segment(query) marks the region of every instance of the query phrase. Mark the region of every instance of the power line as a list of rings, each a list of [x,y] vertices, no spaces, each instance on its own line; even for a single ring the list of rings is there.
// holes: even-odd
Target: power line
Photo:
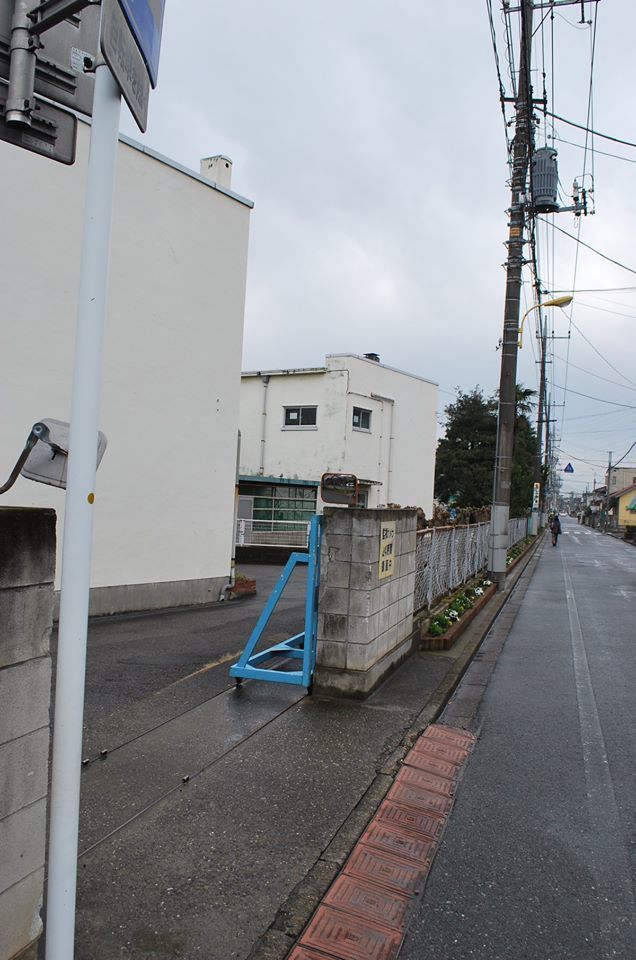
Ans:
[[[593,125],[593,81],[598,15],[594,19],[591,42],[586,123],[589,128]],[[569,317],[568,339],[566,348],[565,381],[563,401],[564,405],[560,416],[562,425],[565,417],[565,407],[568,397],[569,364],[571,345],[571,333],[573,321],[572,316],[574,310],[570,310]],[[592,140],[590,153],[591,157],[591,170],[592,184],[594,180],[594,146],[593,135],[586,131],[585,136],[585,145],[583,165],[583,180],[586,174],[588,153],[588,137]],[[572,287],[576,288],[576,282],[580,247],[577,242],[572,283]],[[582,225],[582,221],[579,216],[577,232],[577,240],[579,243]],[[598,5],[596,10],[598,14]],[[552,220],[554,227],[554,218]]]
[[[486,0],[492,44],[500,96],[500,101],[504,124],[504,129],[508,153],[510,156],[510,142],[508,134],[508,127],[505,106],[505,90],[502,79],[494,25],[492,7],[492,0]]]
[[[575,431],[567,430],[567,435],[568,439],[574,436],[582,435],[587,436],[602,434],[605,436],[612,436],[615,434],[620,434],[633,431],[632,417],[630,415],[630,423],[623,427],[618,427],[606,428],[599,430],[589,430]],[[616,416],[620,416],[620,412],[611,411],[611,413],[615,413]]]
[[[616,287],[596,288],[566,289],[554,289],[550,292],[553,294],[566,293],[571,294],[588,293],[611,292],[619,292],[636,290],[636,286],[630,286],[626,287]]]
[[[574,395],[600,402],[607,403],[619,407],[623,407],[629,409],[636,409],[636,405],[631,405],[609,400],[604,398],[600,398],[573,390],[574,389],[569,388],[553,383],[553,386],[557,389],[567,390]]]
[[[572,319],[571,324],[580,335],[603,361],[623,379],[625,380],[633,386],[636,386],[635,382],[625,375],[608,360],[594,345],[591,341],[576,324]]]
[[[562,228],[553,223],[550,224],[545,218],[539,217],[537,219],[541,220],[546,223],[554,229],[557,230],[576,242],[578,244],[580,244],[604,259],[636,275],[636,270],[604,254],[599,251]]]
[[[586,374],[594,377],[610,384],[619,386],[626,389],[636,392],[636,386],[630,386],[608,378],[605,378],[593,372],[579,366],[570,361],[569,360],[570,366]],[[565,363],[565,358],[558,355],[553,352],[553,358]]]
[[[612,463],[612,467],[617,467],[627,456],[636,445],[636,441],[634,441],[624,455],[617,461],[613,464]]]
[[[636,148],[636,143],[635,143],[602,133],[593,129],[588,126],[576,123],[554,113],[550,111],[546,111],[546,115],[591,134],[617,143],[631,147]]]
[[[569,417],[564,419],[563,423],[569,423],[576,420],[586,419],[590,419],[608,416],[619,416],[621,411],[611,410],[600,413],[584,415],[578,415],[574,417]]]
[[[630,163],[636,163],[636,159],[629,158],[604,151],[595,148],[595,152],[596,154],[624,161]],[[569,141],[553,133],[552,139],[568,145],[574,146],[579,149],[587,149],[585,145]]]
[[[633,313],[626,313],[595,305],[590,303],[586,303],[582,301],[578,301],[578,305],[586,308],[587,309],[591,309],[630,319],[636,319],[636,315]]]
[[[595,462],[589,461],[579,457],[577,457],[565,451],[560,447],[558,447],[557,450],[561,455],[568,458],[568,460],[574,460],[578,462],[584,463],[595,468],[597,468],[605,466],[605,461],[599,461]]]

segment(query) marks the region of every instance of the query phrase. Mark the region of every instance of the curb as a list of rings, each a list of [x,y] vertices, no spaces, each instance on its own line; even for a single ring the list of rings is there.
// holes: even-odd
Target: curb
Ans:
[[[434,723],[440,716],[500,613],[510,598],[511,594],[545,537],[545,532],[538,535],[528,548],[508,569],[505,589],[494,595],[462,632],[475,634],[466,642],[466,647],[405,733],[401,742],[384,760],[368,788],[304,878],[291,892],[281,905],[268,929],[254,944],[246,960],[285,960],[296,945],[311,918],[391,788],[406,756],[427,727]]]

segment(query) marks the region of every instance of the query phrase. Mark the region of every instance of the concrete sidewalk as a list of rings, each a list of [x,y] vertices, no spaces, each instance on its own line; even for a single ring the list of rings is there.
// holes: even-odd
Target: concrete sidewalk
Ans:
[[[404,960],[491,960],[548,960],[632,960],[636,955],[636,803],[634,791],[634,729],[636,557],[630,546],[566,520],[557,549],[545,541],[536,571],[525,597],[514,596],[503,615],[512,619],[507,631],[497,622],[468,671],[440,723],[469,728],[478,738],[455,798],[455,806],[420,901],[413,912],[400,956]],[[497,663],[490,682],[479,691],[484,671]]]
[[[224,687],[212,697],[166,714],[149,712],[156,720],[146,729],[137,722],[132,739],[123,733],[116,747],[84,769],[78,891],[77,959],[106,960],[116,957],[181,958],[283,960],[390,786],[407,750],[424,728],[438,716],[508,595],[510,589],[492,599],[450,651],[415,654],[365,702],[307,697],[302,689],[247,681],[239,690]],[[523,562],[509,579],[525,582],[529,575]]]

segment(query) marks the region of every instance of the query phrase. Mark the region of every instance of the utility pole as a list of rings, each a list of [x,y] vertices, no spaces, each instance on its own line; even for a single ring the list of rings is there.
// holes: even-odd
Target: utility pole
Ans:
[[[489,552],[489,575],[499,590],[505,586],[512,469],[516,406],[516,380],[521,282],[522,275],[527,182],[532,136],[532,95],[530,83],[530,65],[533,9],[530,0],[520,0],[521,41],[518,88],[515,109],[515,135],[513,143],[512,177],[506,286],[499,395],[498,415]]]
[[[606,532],[609,524],[609,513],[610,491],[611,480],[612,458],[612,451],[609,451],[608,456],[608,468],[606,489],[605,502],[605,521],[603,527],[603,532]]]
[[[538,532],[541,516],[544,511],[543,498],[544,493],[542,481],[542,449],[543,415],[545,388],[546,360],[546,324],[544,312],[540,310],[539,314],[540,334],[540,380],[537,416],[536,449],[533,474],[533,484],[540,484],[539,491],[538,516],[535,520],[536,529],[532,529],[534,533]],[[546,438],[546,449],[547,447],[547,436]]]

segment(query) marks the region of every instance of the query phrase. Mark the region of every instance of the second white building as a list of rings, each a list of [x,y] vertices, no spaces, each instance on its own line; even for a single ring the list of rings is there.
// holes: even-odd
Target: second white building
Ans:
[[[360,481],[360,506],[372,507],[392,503],[422,507],[429,516],[432,509],[436,436],[437,385],[433,382],[380,363],[376,354],[362,355],[327,355],[324,367],[246,372],[242,374],[240,412],[241,448],[240,457],[239,518],[257,521],[306,521],[322,506],[318,493],[321,475],[326,472],[354,473]]]

